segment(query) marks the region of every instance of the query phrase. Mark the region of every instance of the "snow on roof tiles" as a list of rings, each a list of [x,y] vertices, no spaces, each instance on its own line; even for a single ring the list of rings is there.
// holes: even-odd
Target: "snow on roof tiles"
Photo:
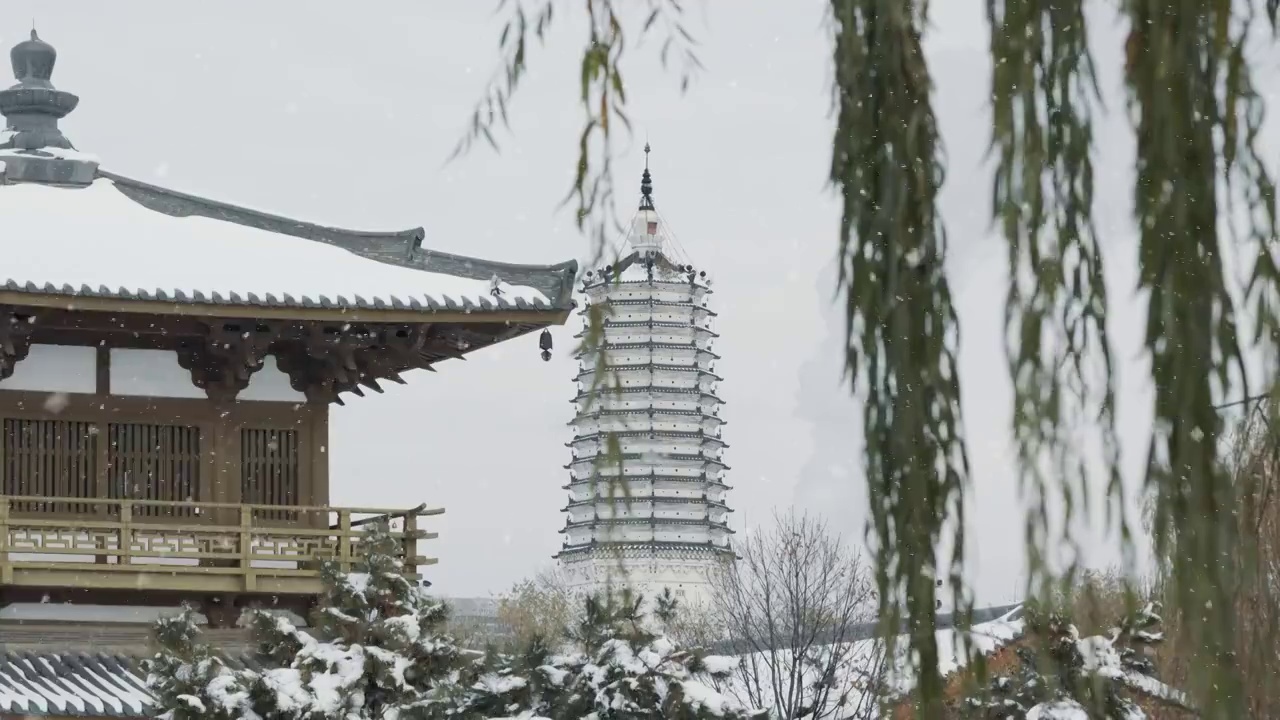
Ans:
[[[0,272],[0,289],[18,292],[220,304],[299,307],[485,311],[508,309],[564,309],[566,297],[550,297],[537,287],[509,284],[501,278],[502,267],[553,284],[569,265],[540,267],[512,266],[447,256],[443,264],[461,265],[470,272],[435,272],[376,259],[326,240],[324,232],[358,238],[375,235],[327,229],[205,201],[111,175],[98,177],[89,187],[68,188],[29,183],[0,185],[0,241],[6,260]],[[182,204],[177,212],[161,212],[143,200]],[[436,254],[419,250],[422,265],[429,265]],[[477,278],[491,266],[498,269],[485,279]],[[299,235],[308,231],[322,235],[318,239]],[[384,248],[389,236],[378,237]]]
[[[132,660],[122,656],[99,654],[54,654],[6,653],[0,656],[0,713],[34,716],[107,717],[143,718],[153,716],[156,711],[154,698],[147,689],[145,679],[137,670]]]

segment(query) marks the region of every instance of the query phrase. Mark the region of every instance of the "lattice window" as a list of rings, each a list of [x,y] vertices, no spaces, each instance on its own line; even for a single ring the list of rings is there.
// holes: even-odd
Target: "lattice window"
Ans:
[[[298,432],[293,430],[246,428],[241,432],[241,495],[243,503],[266,505],[299,505],[301,496],[300,489],[300,453]],[[256,517],[272,520],[293,521],[298,518],[298,512],[268,510],[255,512]]]
[[[134,423],[109,423],[108,428],[108,485],[110,498],[175,502],[201,500],[201,441],[199,427]],[[139,505],[134,507],[133,514],[140,516],[192,516],[195,508]]]
[[[94,497],[97,472],[97,433],[93,423],[62,420],[3,419],[3,492],[9,495],[59,497]],[[21,502],[14,504],[13,510],[19,512],[85,513],[94,511],[93,506],[71,503]]]

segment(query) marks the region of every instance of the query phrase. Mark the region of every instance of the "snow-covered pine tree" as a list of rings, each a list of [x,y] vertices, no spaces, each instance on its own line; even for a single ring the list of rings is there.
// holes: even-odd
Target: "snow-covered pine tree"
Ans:
[[[201,639],[195,611],[185,605],[180,614],[158,620],[152,633],[158,650],[153,657],[143,662],[149,686],[165,712],[161,717],[165,720],[238,720],[245,716],[250,690],[257,678],[251,671],[233,669]]]
[[[335,563],[323,566],[324,590],[310,630],[299,628],[284,616],[261,610],[251,613],[251,627],[257,642],[261,669],[231,672],[208,646],[200,642],[189,612],[181,619],[157,624],[156,633],[163,649],[149,665],[150,682],[173,720],[226,717],[241,720],[432,720],[457,717],[457,704],[462,698],[459,676],[476,663],[440,631],[448,614],[445,606],[426,597],[403,573],[403,565],[398,556],[400,543],[384,520],[371,525],[359,543],[360,558],[353,573],[342,573]]]
[[[460,710],[460,715],[469,718],[541,718],[550,717],[561,700],[569,671],[557,666],[557,662],[563,663],[540,637],[532,637],[522,651],[517,653],[498,653],[492,650],[486,658],[483,671],[472,680],[465,704]]]
[[[669,594],[655,599],[651,612],[643,609],[646,603],[624,591],[621,595],[586,598],[583,618],[570,634],[570,640],[564,648],[554,649],[537,640],[521,655],[492,656],[489,668],[473,685],[466,712],[477,718],[537,718],[615,720],[740,720],[765,716],[745,709],[701,681],[713,677],[726,678],[735,667],[732,660],[707,656],[698,650],[683,650],[663,635],[664,626],[675,617],[676,604]]]
[[[1122,619],[1108,634],[1082,638],[1068,618],[1056,613],[1042,613],[1031,607],[1027,613],[1027,630],[1034,648],[1025,646],[1016,649],[1020,661],[1016,672],[995,677],[985,693],[967,699],[961,709],[961,717],[977,720],[1051,720],[1057,718],[1096,718],[1100,720],[1141,720],[1145,715],[1132,697],[1134,689],[1185,707],[1186,697],[1154,678],[1154,665],[1146,649],[1162,641],[1163,635],[1158,628],[1161,621],[1155,604],[1149,604]]]
[[[602,720],[741,720],[764,717],[763,711],[751,711],[700,681],[699,676],[727,677],[735,666],[729,659],[708,657],[703,651],[681,649],[662,634],[662,626],[673,618],[677,607],[670,595],[657,597],[652,613],[642,613],[643,599],[624,592],[617,598],[587,598],[584,619],[574,635],[577,653],[559,658],[554,667],[566,672],[562,700],[555,709],[555,717],[576,718],[592,716]]]
[[[476,659],[467,657],[443,631],[448,607],[427,597],[418,586],[403,576],[403,562],[397,557],[401,542],[391,534],[386,520],[372,523],[359,544],[360,556],[355,572],[344,573],[332,562],[323,566],[324,592],[313,618],[311,632],[298,628],[285,617],[263,611],[253,612],[252,625],[261,655],[271,658],[279,668],[262,674],[264,685],[274,693],[276,706],[296,708],[308,720],[350,720],[355,718],[413,720],[452,717],[462,692],[458,684],[459,673]]]

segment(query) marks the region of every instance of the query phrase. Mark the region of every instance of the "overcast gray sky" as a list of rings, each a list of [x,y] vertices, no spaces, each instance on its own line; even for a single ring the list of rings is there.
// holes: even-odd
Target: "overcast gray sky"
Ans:
[[[587,255],[587,244],[558,205],[570,182],[579,118],[575,104],[577,27],[554,34],[552,47],[535,53],[500,155],[484,150],[447,166],[443,164],[496,63],[497,3],[479,0],[208,2],[11,0],[0,5],[0,38],[6,48],[26,36],[34,16],[42,36],[60,50],[55,85],[81,95],[81,107],[62,124],[71,140],[118,173],[307,220],[364,229],[426,228],[429,247],[501,260],[548,263]],[[692,259],[715,277],[730,475],[738,529],[766,521],[773,510],[794,504],[823,512],[843,530],[856,534],[865,515],[858,449],[858,407],[840,388],[840,315],[831,303],[839,205],[826,184],[831,132],[827,35],[823,0],[714,0],[694,7],[691,23],[707,70],[682,99],[675,79],[647,60],[634,60],[627,75],[637,136],[620,147],[618,183],[627,206],[637,191],[645,134],[652,143],[656,202]],[[572,385],[572,326],[556,330],[555,360],[541,362],[535,335],[410,378],[410,384],[336,409],[332,426],[334,502],[409,507],[423,501],[447,507],[431,552],[442,559],[430,577],[445,595],[478,595],[497,591],[546,564],[559,546]],[[985,15],[980,0],[932,2],[935,22],[928,46],[951,169],[942,200],[952,244],[951,264],[963,323],[962,377],[976,492],[969,509],[979,601],[1000,602],[1014,597],[1021,575],[1021,524],[1007,442],[1009,393],[1001,342],[1004,265],[1003,244],[988,231],[989,181],[982,162],[989,135]],[[1148,410],[1140,379],[1141,305],[1133,300],[1135,257],[1129,213],[1132,150],[1117,73],[1101,78],[1113,112],[1099,130],[1099,216],[1108,246],[1127,470],[1141,467]],[[1116,67],[1121,29],[1108,13],[1095,28],[1103,67]],[[574,3],[563,3],[561,18],[580,13]]]

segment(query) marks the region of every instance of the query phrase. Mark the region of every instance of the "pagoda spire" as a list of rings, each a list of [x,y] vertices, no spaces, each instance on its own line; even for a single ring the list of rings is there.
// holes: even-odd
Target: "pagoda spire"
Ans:
[[[652,190],[653,192],[652,180],[649,168],[649,156],[651,149],[647,141],[644,148],[645,156],[645,167],[642,175],[641,188],[641,199],[639,207],[640,210],[654,210],[652,198]]]

